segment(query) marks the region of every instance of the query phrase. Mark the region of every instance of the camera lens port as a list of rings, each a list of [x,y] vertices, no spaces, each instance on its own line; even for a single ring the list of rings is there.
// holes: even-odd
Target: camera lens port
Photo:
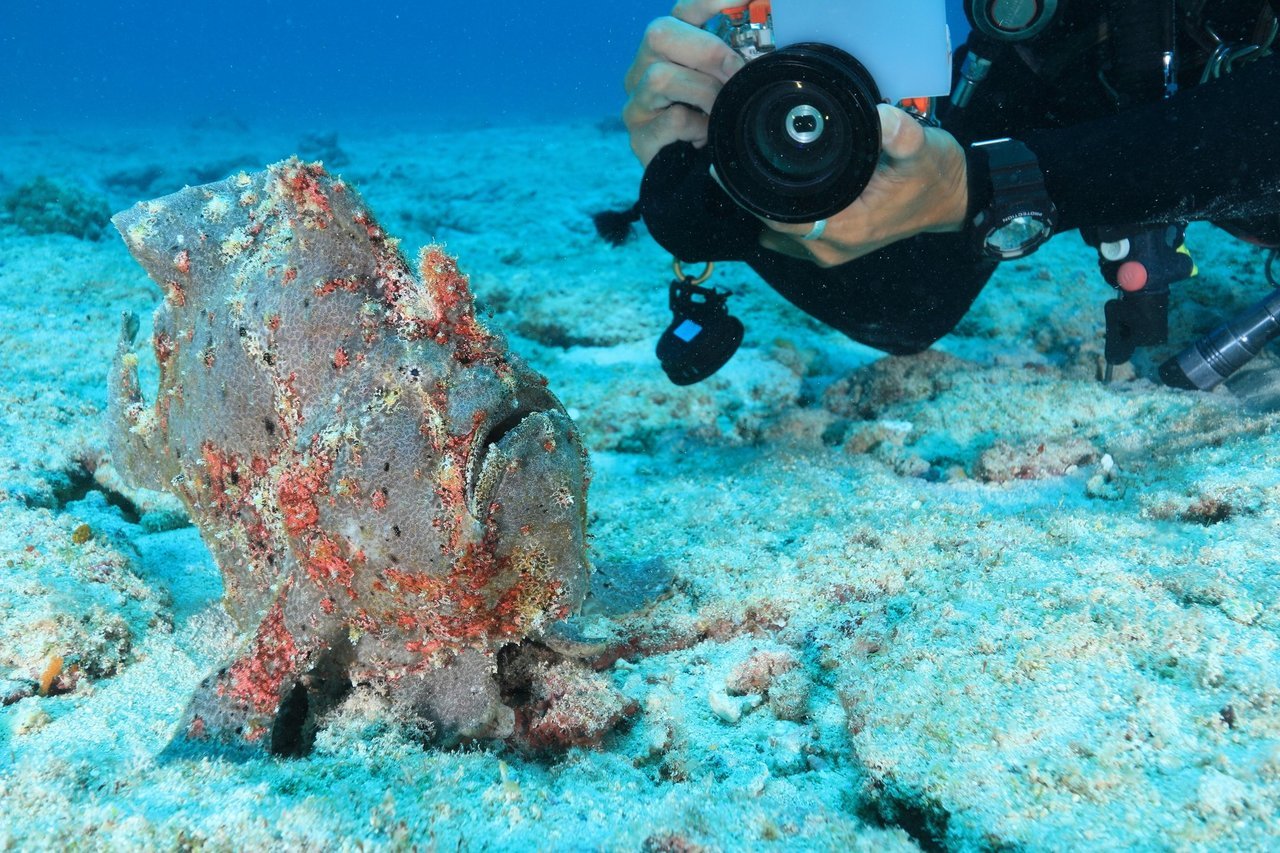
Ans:
[[[850,205],[867,186],[880,155],[879,94],[871,75],[853,56],[824,44],[797,44],[752,61],[729,80],[717,98],[710,117],[710,143],[717,176],[735,201],[754,213],[778,222],[801,223],[827,218]]]

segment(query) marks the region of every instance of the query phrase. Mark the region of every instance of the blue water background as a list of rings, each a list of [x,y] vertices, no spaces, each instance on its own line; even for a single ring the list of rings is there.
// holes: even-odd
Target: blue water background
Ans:
[[[429,126],[458,119],[496,124],[616,115],[623,101],[622,78],[648,21],[671,10],[671,0],[594,4],[573,0],[470,2],[285,2],[278,0],[207,2],[6,0],[0,4],[0,128],[49,130],[67,126],[192,121],[208,116],[322,125],[381,119]],[[967,29],[956,0],[948,0],[954,42],[959,45]]]

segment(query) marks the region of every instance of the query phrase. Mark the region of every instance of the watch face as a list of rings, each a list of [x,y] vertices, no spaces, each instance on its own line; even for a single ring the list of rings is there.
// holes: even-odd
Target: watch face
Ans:
[[[1029,253],[1048,239],[1052,233],[1052,224],[1042,217],[1023,214],[1012,217],[1003,225],[995,229],[988,234],[985,241],[985,248],[991,255],[1006,259],[1017,258]]]

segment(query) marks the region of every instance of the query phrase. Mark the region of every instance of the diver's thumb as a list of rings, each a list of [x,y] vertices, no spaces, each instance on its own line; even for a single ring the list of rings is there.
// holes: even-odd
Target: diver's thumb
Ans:
[[[883,153],[893,159],[903,159],[912,157],[918,154],[924,145],[924,128],[906,112],[896,107],[886,104],[879,104],[878,109],[881,126],[881,144]]]

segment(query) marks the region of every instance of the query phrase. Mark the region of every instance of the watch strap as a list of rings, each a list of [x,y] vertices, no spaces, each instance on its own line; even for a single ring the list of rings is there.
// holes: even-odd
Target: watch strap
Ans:
[[[978,217],[990,204],[992,196],[992,188],[986,151],[972,146],[966,147],[966,160],[968,197],[965,222],[971,228]]]

